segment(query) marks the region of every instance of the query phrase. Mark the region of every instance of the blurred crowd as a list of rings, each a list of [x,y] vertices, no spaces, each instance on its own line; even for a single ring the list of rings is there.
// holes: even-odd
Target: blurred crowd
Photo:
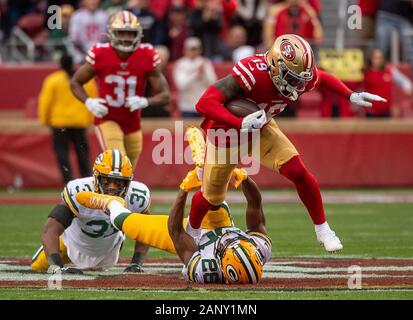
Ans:
[[[270,45],[275,37],[284,33],[292,33],[299,34],[312,43],[317,44],[322,43],[323,33],[319,17],[321,10],[321,0],[152,0],[11,0],[0,0],[1,32],[4,39],[8,39],[14,26],[18,26],[24,31],[38,44],[53,39],[61,39],[68,38],[77,51],[84,52],[93,42],[105,40],[106,23],[110,15],[122,9],[131,10],[140,20],[144,33],[144,42],[166,46],[170,52],[170,60],[174,61],[183,56],[183,45],[186,38],[192,36],[201,39],[203,50],[203,55],[215,62],[232,60],[250,52],[265,50]],[[48,12],[48,8],[54,5],[61,6],[62,28],[52,29],[48,25],[48,20],[54,12]]]
[[[188,92],[196,92],[195,97],[217,78],[211,64],[224,61],[237,61],[256,52],[265,52],[277,36],[287,33],[293,33],[302,36],[313,46],[315,53],[323,46],[324,34],[322,16],[322,0],[0,0],[0,32],[2,41],[9,39],[14,26],[19,26],[37,45],[55,40],[61,41],[54,49],[67,51],[78,64],[94,42],[107,41],[105,34],[108,18],[114,13],[123,9],[130,10],[138,17],[143,28],[144,36],[143,41],[155,45],[163,58],[164,68],[168,62],[176,62],[172,78],[179,93],[178,103],[182,115],[193,115],[193,100]],[[389,88],[394,84],[400,86],[405,94],[412,94],[411,81],[394,67],[389,65],[391,38],[390,33],[395,32],[399,35],[400,43],[401,61],[413,64],[413,0],[358,0],[362,15],[362,29],[357,32],[357,36],[366,57],[364,87],[374,93],[380,88]],[[61,13],[61,28],[50,28],[48,23],[53,13],[47,11],[52,5],[59,6]],[[353,116],[357,113],[347,105],[343,107],[339,103],[342,116]],[[390,103],[377,111],[377,116],[390,116]],[[298,104],[282,114],[288,116],[295,116]],[[169,112],[160,110],[152,110],[150,115],[166,116]],[[331,116],[331,102],[327,108],[322,109],[322,116]],[[50,59],[50,54],[43,57],[41,49],[36,58],[41,61]],[[329,97],[325,97],[324,102],[329,101]]]

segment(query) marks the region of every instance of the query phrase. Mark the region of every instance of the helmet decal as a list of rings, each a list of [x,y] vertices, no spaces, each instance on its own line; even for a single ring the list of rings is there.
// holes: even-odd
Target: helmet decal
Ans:
[[[228,276],[232,281],[237,282],[239,279],[239,277],[235,269],[232,265],[228,265],[226,268],[226,272]]]
[[[292,44],[288,41],[285,41],[281,43],[280,48],[282,54],[285,59],[289,61],[293,61],[294,60],[296,56],[296,52]]]

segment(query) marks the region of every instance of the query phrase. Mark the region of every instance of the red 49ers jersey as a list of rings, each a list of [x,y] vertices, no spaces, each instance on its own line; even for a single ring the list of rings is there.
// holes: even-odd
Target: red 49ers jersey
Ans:
[[[89,50],[85,60],[92,65],[96,72],[96,79],[99,91],[99,96],[107,101],[107,106],[109,109],[108,115],[100,119],[95,117],[95,124],[99,124],[108,120],[112,120],[118,123],[125,134],[131,133],[140,129],[141,110],[130,112],[129,108],[125,107],[126,97],[137,96],[143,96],[145,89],[148,76],[160,62],[159,55],[152,45],[144,43],[139,46],[126,60],[121,60],[110,43],[98,43]]]
[[[239,61],[232,69],[231,73],[244,91],[244,97],[254,102],[262,109],[266,111],[268,120],[269,120],[278,113],[282,112],[287,105],[291,101],[283,96],[281,94],[275,86],[267,70],[267,64],[265,60],[264,54],[256,54],[256,55],[245,58]],[[299,95],[312,90],[315,86],[318,80],[318,69],[314,66],[312,79],[306,86],[304,92],[298,92]]]

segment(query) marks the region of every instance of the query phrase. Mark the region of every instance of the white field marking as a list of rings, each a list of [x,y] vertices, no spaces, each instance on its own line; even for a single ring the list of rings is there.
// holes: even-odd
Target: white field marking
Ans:
[[[347,279],[351,276],[348,274],[319,274],[297,273],[269,273],[265,271],[263,273],[263,278],[282,279],[330,279],[345,278]],[[413,276],[401,275],[397,275],[375,274],[363,274],[362,277],[365,278],[413,278]]]
[[[50,274],[38,273],[40,274],[34,273],[27,273],[9,272],[7,273],[1,273],[0,276],[0,281],[43,281],[47,282],[48,280],[52,275]],[[62,274],[62,279],[63,281],[68,280],[95,280],[97,277],[89,275],[78,275],[66,274]]]
[[[263,276],[265,278],[292,279],[323,279],[348,278],[349,274],[336,274],[333,272],[347,272],[349,268],[343,267],[305,267],[289,266],[292,264],[306,264],[311,262],[294,261],[274,262],[270,262],[265,265]],[[47,281],[51,275],[39,273],[25,273],[31,269],[29,266],[18,266],[14,265],[0,264],[0,281]],[[64,280],[93,280],[99,277],[118,276],[123,274],[123,268],[128,264],[123,264],[104,271],[85,271],[84,275],[62,275]],[[144,264],[145,274],[159,274],[180,273],[182,266],[180,263],[169,263],[165,264],[155,263]],[[413,271],[413,266],[369,266],[362,267],[362,271]],[[413,278],[413,275],[362,274],[364,278]],[[323,262],[312,262],[315,265]]]
[[[390,256],[386,257],[374,257],[374,260],[371,256],[365,255],[344,255],[339,253],[337,254],[330,254],[324,253],[326,254],[314,255],[295,255],[292,257],[273,256],[271,259],[319,259],[321,264],[326,262],[320,259],[331,259],[337,260],[354,259],[354,261],[350,261],[355,265],[358,261],[356,260],[376,262],[380,263],[380,260],[394,260],[409,261],[413,264],[413,258],[407,257],[394,257]],[[288,260],[293,261],[295,260]],[[303,260],[296,260],[301,261]],[[277,261],[272,261],[275,262]]]
[[[305,292],[314,293],[325,293],[329,292],[334,293],[354,293],[377,292],[413,292],[413,288],[391,288],[393,287],[385,288],[363,288],[359,290],[335,288],[317,289],[306,288],[304,289],[297,288],[285,289],[268,289],[264,288],[244,289],[238,288],[232,291],[229,285],[228,289],[216,288],[207,289],[205,288],[194,288],[158,289],[148,289],[144,288],[140,289],[120,288],[109,289],[97,288],[65,288],[65,291],[88,292],[119,292],[126,291],[132,293],[168,293],[173,292],[187,294],[194,292],[236,292],[240,291],[245,292],[264,292],[270,294]],[[21,291],[31,290],[48,291],[51,289],[47,288],[13,288],[14,290]]]
[[[276,264],[278,263],[273,264],[269,263],[264,266],[264,271],[278,272],[302,273],[300,272],[319,273],[347,272],[349,267],[308,267],[280,266]],[[362,272],[375,271],[413,271],[413,266],[368,266],[364,267],[360,267]]]

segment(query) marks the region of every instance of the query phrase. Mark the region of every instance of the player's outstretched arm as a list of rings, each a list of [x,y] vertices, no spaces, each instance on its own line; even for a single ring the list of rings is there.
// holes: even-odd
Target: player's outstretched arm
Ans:
[[[187,265],[195,252],[199,250],[194,240],[185,230],[183,226],[183,220],[184,212],[187,196],[187,192],[181,189],[180,189],[174,204],[170,212],[168,222],[168,228],[169,234],[173,242],[177,253],[183,263]]]
[[[349,99],[353,103],[359,106],[366,107],[372,107],[372,102],[379,101],[385,102],[387,100],[377,95],[371,94],[366,92],[356,93],[358,92],[353,92],[340,80],[335,77],[331,74],[324,71],[318,71],[319,85],[328,89],[344,98]]]
[[[74,215],[66,205],[60,204],[55,207],[50,214],[43,228],[41,238],[44,250],[50,266],[54,266],[63,267],[63,262],[60,254],[59,243],[59,238],[63,233],[66,228],[70,225],[73,219]]]
[[[259,232],[266,235],[267,234],[265,226],[265,217],[263,212],[262,203],[262,199],[261,194],[255,182],[249,177],[242,182],[242,190],[247,200],[246,220],[247,230],[255,232]]]

